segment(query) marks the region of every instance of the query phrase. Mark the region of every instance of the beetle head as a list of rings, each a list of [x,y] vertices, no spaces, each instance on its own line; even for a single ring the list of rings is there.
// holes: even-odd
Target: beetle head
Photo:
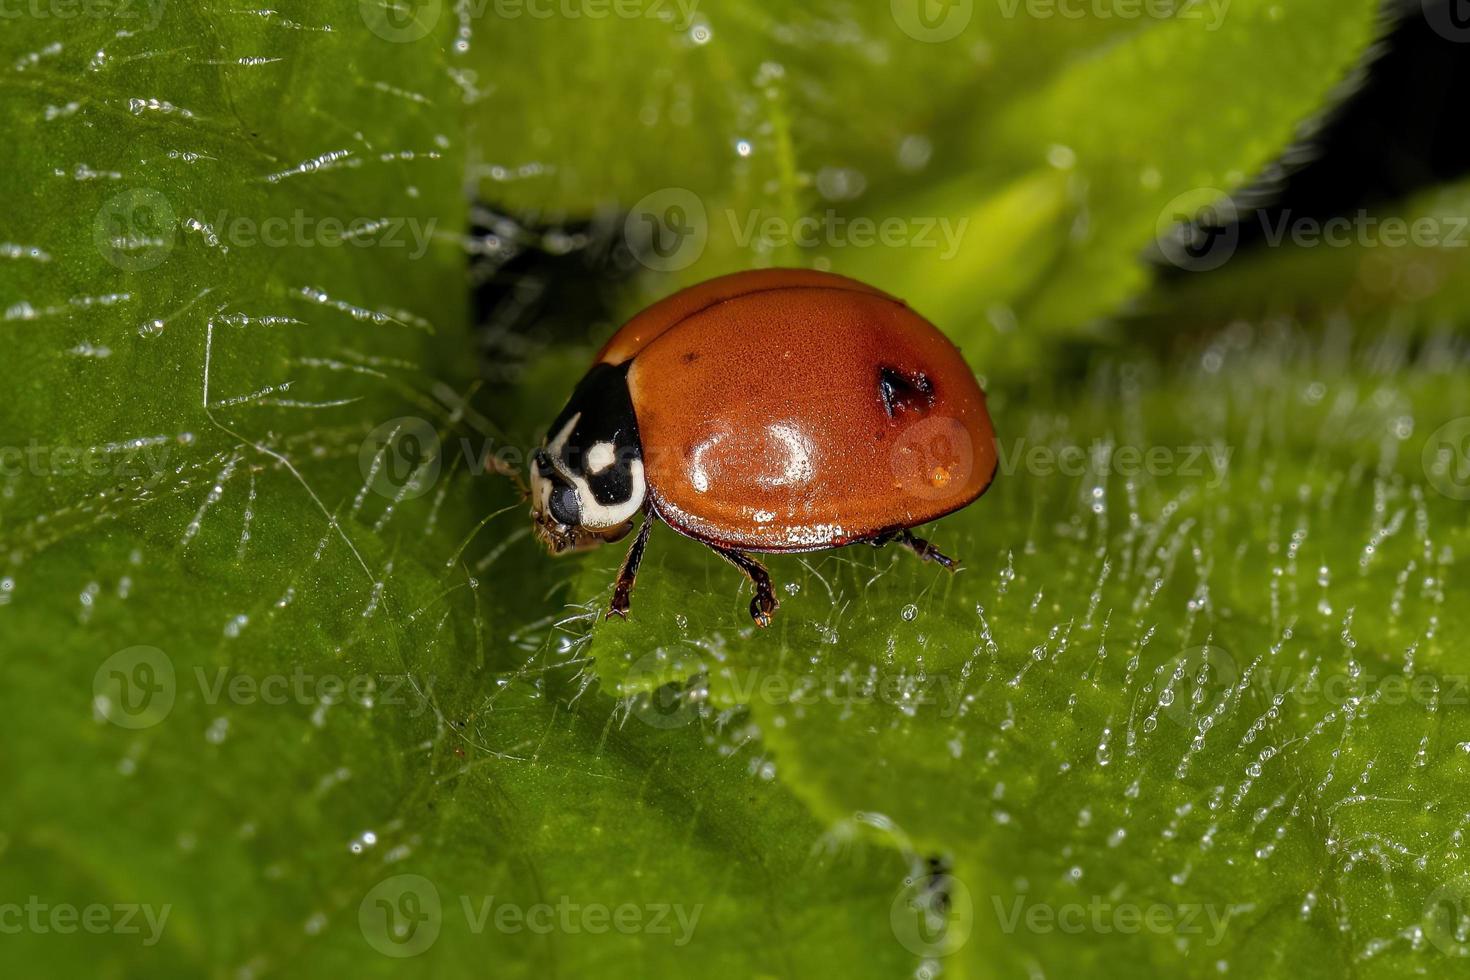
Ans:
[[[535,533],[552,554],[588,549],[628,534],[636,514],[643,509],[645,498],[644,468],[625,367],[598,363],[582,380],[531,461],[530,490]]]

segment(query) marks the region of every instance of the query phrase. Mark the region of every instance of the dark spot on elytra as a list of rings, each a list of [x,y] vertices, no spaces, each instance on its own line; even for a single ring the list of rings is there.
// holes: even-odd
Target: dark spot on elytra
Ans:
[[[681,360],[684,364],[689,364],[694,362],[700,358],[700,354],[696,352],[690,351],[682,355]]]
[[[882,366],[879,370],[878,390],[886,412],[890,418],[909,413],[926,414],[935,401],[933,382],[921,371],[905,372],[889,366]]]

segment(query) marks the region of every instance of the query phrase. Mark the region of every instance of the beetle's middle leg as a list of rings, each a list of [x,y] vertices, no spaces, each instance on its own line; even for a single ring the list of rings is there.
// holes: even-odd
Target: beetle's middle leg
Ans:
[[[711,546],[711,550],[741,570],[750,580],[755,590],[755,595],[750,604],[750,614],[756,625],[764,628],[770,625],[774,613],[779,606],[779,602],[775,597],[770,577],[766,569],[759,561],[747,554],[733,549],[727,549]]]

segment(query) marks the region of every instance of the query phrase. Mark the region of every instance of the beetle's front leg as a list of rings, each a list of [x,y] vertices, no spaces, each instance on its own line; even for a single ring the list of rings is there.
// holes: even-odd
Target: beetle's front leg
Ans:
[[[749,578],[755,590],[755,595],[750,604],[750,613],[756,625],[763,628],[770,625],[774,613],[779,606],[779,602],[775,597],[770,577],[766,569],[760,562],[749,555],[733,549],[725,549],[711,546],[712,550],[738,568]]]
[[[612,599],[604,618],[609,619],[615,615],[624,619],[628,617],[631,595],[650,531],[655,519],[651,513],[645,515],[642,526],[633,541],[620,568],[616,582]]]

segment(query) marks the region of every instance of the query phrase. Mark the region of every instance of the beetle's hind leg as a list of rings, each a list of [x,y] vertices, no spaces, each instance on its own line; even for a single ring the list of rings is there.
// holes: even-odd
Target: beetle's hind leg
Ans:
[[[935,562],[953,573],[959,566],[959,560],[947,556],[926,540],[914,535],[910,529],[903,529],[880,536],[872,542],[876,547],[895,542],[914,552],[920,559]]]
[[[626,555],[618,573],[611,602],[603,618],[610,619],[615,615],[626,620],[630,607],[631,594],[649,535],[656,518],[650,513],[644,516],[643,522]]]
[[[760,562],[749,555],[733,549],[725,549],[711,546],[711,550],[741,570],[750,580],[755,590],[755,595],[750,604],[750,614],[756,625],[764,628],[770,625],[774,613],[779,606],[779,602],[775,597],[770,577],[766,569]]]

